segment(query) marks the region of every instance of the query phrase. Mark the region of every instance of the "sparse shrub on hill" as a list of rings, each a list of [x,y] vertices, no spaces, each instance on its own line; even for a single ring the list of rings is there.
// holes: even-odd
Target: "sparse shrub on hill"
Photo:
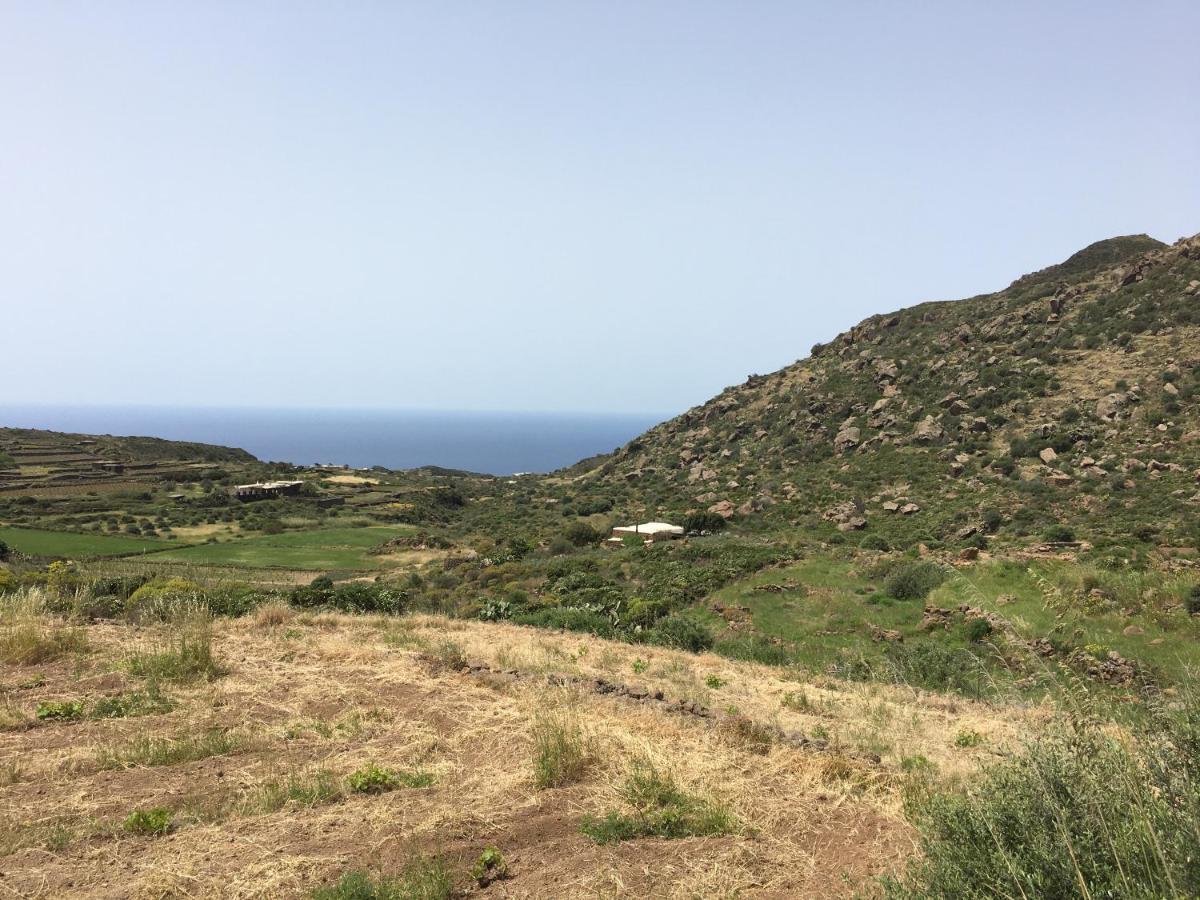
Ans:
[[[643,633],[646,642],[685,650],[695,653],[710,649],[713,645],[714,639],[708,628],[689,615],[681,613],[675,613],[660,620],[650,629]]]
[[[946,576],[938,564],[927,561],[902,564],[888,575],[884,585],[885,594],[897,600],[923,600],[937,587],[941,584]]]
[[[585,521],[575,521],[567,525],[563,531],[563,537],[576,547],[582,547],[598,543],[603,535]]]
[[[409,597],[407,591],[385,584],[361,582],[349,582],[335,585],[328,579],[322,581],[320,577],[307,586],[293,589],[289,596],[290,603],[299,608],[325,608],[354,613],[385,613],[398,614],[408,609]]]

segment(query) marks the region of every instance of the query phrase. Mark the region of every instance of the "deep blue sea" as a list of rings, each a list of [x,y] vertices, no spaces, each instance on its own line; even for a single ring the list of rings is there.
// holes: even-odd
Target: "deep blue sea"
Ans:
[[[300,464],[329,463],[363,467],[376,465],[397,469],[432,465],[498,475],[552,471],[593,455],[612,451],[667,416],[350,410],[255,409],[37,406],[0,404],[0,426],[37,428],[80,433],[149,436],[241,447],[263,460]]]

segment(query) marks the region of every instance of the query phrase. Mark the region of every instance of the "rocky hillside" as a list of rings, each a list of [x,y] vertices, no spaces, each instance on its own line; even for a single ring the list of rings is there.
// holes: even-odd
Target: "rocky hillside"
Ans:
[[[1084,536],[1097,541],[1195,546],[1196,470],[1200,463],[1200,429],[1196,399],[1200,373],[1200,235],[1167,246],[1143,234],[1099,241],[1058,264],[1018,279],[1003,291],[954,302],[927,303],[867,319],[790,367],[756,376],[642,435],[579,477],[579,484],[639,497],[647,507],[666,511],[705,510],[746,524],[796,524],[878,533],[877,542],[970,541],[987,532],[1020,540],[1073,537],[1053,523],[1066,520]]]

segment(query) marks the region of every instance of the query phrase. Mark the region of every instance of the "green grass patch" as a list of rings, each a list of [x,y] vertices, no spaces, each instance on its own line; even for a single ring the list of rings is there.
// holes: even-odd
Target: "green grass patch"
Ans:
[[[223,729],[211,729],[197,734],[188,734],[173,738],[157,736],[137,736],[122,744],[101,749],[96,758],[97,766],[102,769],[130,768],[140,766],[169,766],[227,754],[244,748],[248,742],[243,736]]]
[[[602,817],[586,816],[581,825],[583,833],[597,843],[605,844],[649,837],[676,839],[697,836],[732,834],[736,827],[736,820],[726,807],[709,799],[692,796],[681,791],[671,776],[658,770],[648,763],[642,762],[635,767],[624,787],[624,798],[632,811],[611,811]]]
[[[449,900],[453,895],[453,885],[448,869],[439,859],[415,861],[398,875],[373,877],[365,872],[350,872],[345,874],[333,885],[316,889],[312,895],[313,900]]]
[[[131,554],[141,552],[154,552],[168,546],[167,542],[146,538],[85,534],[13,527],[0,527],[0,539],[11,548],[30,556],[59,557],[82,559]]]
[[[225,565],[239,567],[282,567],[313,570],[338,570],[357,571],[380,568],[379,558],[368,552],[391,537],[411,533],[412,529],[390,527],[332,528],[248,537],[221,543],[201,544],[183,548],[173,548],[154,555],[154,559],[205,565]]]
[[[434,780],[432,774],[422,771],[409,772],[393,770],[370,763],[347,776],[347,784],[353,793],[380,794],[400,787],[419,788],[430,786]]]

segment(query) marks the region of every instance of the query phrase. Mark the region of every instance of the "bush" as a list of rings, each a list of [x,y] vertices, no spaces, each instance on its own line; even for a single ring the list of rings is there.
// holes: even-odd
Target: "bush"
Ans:
[[[141,616],[166,616],[172,607],[182,601],[198,598],[203,592],[198,583],[177,577],[155,578],[137,588],[128,598],[126,608],[128,612]]]
[[[705,511],[691,513],[684,517],[682,525],[686,532],[691,533],[709,532],[714,533],[722,531],[728,524],[726,519],[718,514]]]
[[[711,632],[703,625],[688,615],[677,613],[663,618],[652,628],[645,633],[645,639],[649,643],[681,649],[696,653],[710,649],[714,642]]]
[[[1185,608],[1188,614],[1193,615],[1200,614],[1200,583],[1191,588],[1185,600]]]
[[[1060,524],[1055,524],[1046,528],[1043,532],[1043,536],[1044,540],[1055,543],[1062,542],[1073,542],[1075,539],[1075,533],[1070,527]]]
[[[923,561],[905,564],[894,570],[885,581],[884,588],[886,594],[896,600],[924,600],[944,579],[944,574],[940,566],[933,562]]]
[[[573,546],[580,547],[598,543],[603,535],[588,523],[583,521],[575,521],[566,526],[562,534]]]
[[[901,879],[885,879],[885,895],[896,900],[913,898],[1090,897],[1154,898],[1200,896],[1200,863],[1195,850],[1200,823],[1200,706],[1192,692],[1177,711],[1158,710],[1131,742],[1097,724],[1077,724],[1043,738],[1012,759],[984,771],[965,792],[921,789],[908,796],[906,810],[921,832],[922,856]]]
[[[392,770],[381,767],[373,763],[369,764],[350,774],[347,778],[347,784],[353,792],[360,793],[375,794],[382,793],[392,790],[399,785],[400,781],[397,773]]]
[[[860,549],[878,551],[887,551],[891,549],[889,542],[882,535],[874,534],[868,534],[860,541],[859,545]]]

